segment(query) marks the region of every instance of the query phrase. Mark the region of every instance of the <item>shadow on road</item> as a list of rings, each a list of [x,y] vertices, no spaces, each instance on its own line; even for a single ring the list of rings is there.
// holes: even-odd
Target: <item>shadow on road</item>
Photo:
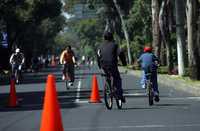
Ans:
[[[155,106],[162,107],[181,107],[190,106],[190,104],[169,104],[171,103],[165,104],[158,104],[160,103],[156,104]]]
[[[191,105],[189,104],[175,104],[173,103],[169,104],[171,103],[165,104],[161,104],[157,103],[152,106],[150,106],[144,105],[144,107],[140,107],[142,106],[138,107],[137,106],[135,107],[122,108],[122,110],[146,110],[159,109],[168,108],[166,109],[173,107],[186,107],[187,105],[187,107]]]
[[[44,92],[27,92],[23,93],[18,93],[17,95],[19,104],[18,104],[19,106],[15,108],[11,108],[7,107],[7,106],[9,95],[8,93],[2,94],[0,94],[0,112],[17,111],[26,111],[35,110],[39,110],[43,109],[44,96]],[[58,92],[58,98],[59,102],[61,108],[75,108],[81,106],[76,103],[75,102],[76,98],[71,98],[59,97],[60,96],[67,96],[70,94],[66,92]]]

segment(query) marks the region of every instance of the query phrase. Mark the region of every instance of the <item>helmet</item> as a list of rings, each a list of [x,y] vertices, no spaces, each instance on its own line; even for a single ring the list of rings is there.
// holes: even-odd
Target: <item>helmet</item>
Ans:
[[[142,51],[147,52],[151,52],[152,50],[152,48],[148,46],[144,47],[144,50]]]
[[[17,53],[21,52],[20,51],[20,49],[18,48],[14,51]]]

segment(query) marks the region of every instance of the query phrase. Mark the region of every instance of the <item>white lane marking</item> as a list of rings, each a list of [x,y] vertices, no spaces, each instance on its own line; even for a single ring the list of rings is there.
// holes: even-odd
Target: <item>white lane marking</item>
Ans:
[[[178,128],[193,127],[200,127],[200,124],[181,124],[177,125],[143,125],[127,126],[107,126],[91,127],[86,127],[70,128],[65,128],[65,131],[76,130],[91,130],[106,129],[126,129],[141,128]]]
[[[76,101],[75,103],[79,104],[84,103],[90,103],[87,101]]]
[[[76,102],[79,102],[80,100],[80,96],[81,84],[81,79],[78,83],[78,85],[76,97]]]
[[[124,93],[124,96],[145,96],[147,94],[145,93],[130,93],[128,94]]]

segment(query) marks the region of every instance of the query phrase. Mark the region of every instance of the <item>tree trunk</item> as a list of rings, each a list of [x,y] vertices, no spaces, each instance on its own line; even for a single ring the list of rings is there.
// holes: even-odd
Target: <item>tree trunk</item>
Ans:
[[[175,0],[176,16],[176,24],[177,40],[177,46],[178,62],[178,72],[180,76],[186,75],[185,74],[185,47],[186,43],[185,41],[186,39],[184,26],[185,24],[184,20],[185,22],[185,15],[184,0]]]
[[[168,70],[168,74],[171,74],[171,72],[173,68],[172,53],[172,51],[170,41],[169,23],[168,19],[169,15],[168,10],[170,9],[166,7],[169,6],[169,1],[164,0],[163,2],[162,0],[162,2],[159,15],[159,24],[161,32],[162,40],[164,45],[166,45],[166,54],[167,64]]]
[[[189,68],[189,72],[190,78],[198,80],[200,79],[200,64],[199,60],[198,60],[200,56],[199,51],[199,40],[198,42],[199,33],[196,33],[200,31],[198,20],[198,10],[197,6],[198,2],[195,0],[187,0],[187,18],[188,36],[188,52]]]
[[[124,21],[122,12],[119,6],[120,5],[118,5],[116,0],[113,0],[115,6],[119,15],[121,21],[122,27],[124,34],[127,44],[128,58],[128,63],[131,64],[132,64],[132,59],[130,49],[130,43],[129,36],[126,26],[125,21]]]
[[[167,59],[166,54],[166,47],[164,43],[165,42],[161,42],[161,48],[160,59],[160,63],[162,66],[166,66],[167,64],[166,57]]]
[[[152,0],[152,27],[153,39],[153,43],[152,43],[154,50],[155,53],[159,58],[160,54],[160,47],[161,46],[160,42],[161,44],[160,40],[160,36],[159,21],[159,1],[157,0]]]

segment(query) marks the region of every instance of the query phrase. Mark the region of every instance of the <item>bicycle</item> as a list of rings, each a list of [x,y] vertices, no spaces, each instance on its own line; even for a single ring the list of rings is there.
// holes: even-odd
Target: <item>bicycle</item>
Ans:
[[[107,109],[111,110],[113,105],[113,98],[115,98],[118,109],[122,109],[122,102],[118,95],[117,94],[117,90],[115,86],[114,88],[113,81],[113,77],[111,75],[107,74],[100,74],[105,77],[106,81],[104,87],[104,98],[105,104],[107,108]]]
[[[149,73],[145,73],[146,78],[145,82],[145,86],[148,98],[148,102],[151,107],[154,103],[153,99],[154,97],[154,93],[152,85],[151,74],[151,72],[147,72]]]

